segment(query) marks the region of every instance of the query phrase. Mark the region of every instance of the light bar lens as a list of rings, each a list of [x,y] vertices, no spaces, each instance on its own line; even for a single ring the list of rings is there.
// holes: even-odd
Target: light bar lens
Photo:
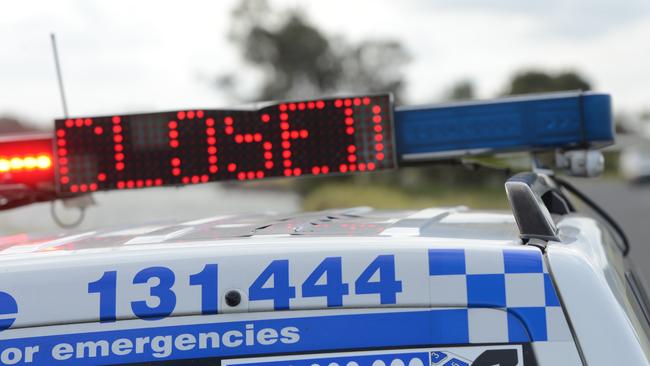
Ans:
[[[48,155],[37,155],[39,156],[7,157],[0,158],[0,173],[17,172],[24,172],[36,170],[47,170],[51,169],[52,163],[51,157]]]

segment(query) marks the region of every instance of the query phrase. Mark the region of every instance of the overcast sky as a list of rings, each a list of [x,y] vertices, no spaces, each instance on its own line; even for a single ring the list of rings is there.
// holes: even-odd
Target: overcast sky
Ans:
[[[236,1],[65,1],[27,1],[2,1],[0,12],[0,113],[27,119],[44,126],[62,115],[49,39],[50,31],[57,34],[70,111],[74,116],[203,107],[221,107],[234,102],[218,92],[208,81],[216,75],[244,68],[235,50],[226,37],[230,12]],[[408,87],[407,97],[412,103],[433,102],[458,79],[473,79],[481,97],[490,97],[504,90],[507,81],[515,71],[532,67],[553,71],[579,70],[600,90],[612,93],[618,110],[638,111],[650,107],[650,0],[605,1],[599,0],[488,1],[474,0],[324,0],[314,1],[276,0],[271,3],[280,7],[301,6],[317,26],[351,40],[370,38],[393,38],[401,41],[414,59],[406,68]]]

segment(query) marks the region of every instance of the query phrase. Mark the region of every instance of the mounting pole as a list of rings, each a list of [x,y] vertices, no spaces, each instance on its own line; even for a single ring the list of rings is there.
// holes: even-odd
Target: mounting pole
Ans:
[[[64,89],[62,75],[58,55],[55,34],[51,32],[51,41],[53,52],[58,81],[59,88],[63,109],[65,119],[68,118],[68,111],[65,94]]]

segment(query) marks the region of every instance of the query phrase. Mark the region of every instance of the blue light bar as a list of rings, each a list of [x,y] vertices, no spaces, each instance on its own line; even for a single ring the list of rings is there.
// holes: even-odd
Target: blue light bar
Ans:
[[[614,138],[611,104],[611,97],[606,94],[586,92],[566,92],[560,93],[541,94],[473,102],[468,102],[422,107],[398,107],[395,111],[395,132],[397,156],[401,163],[415,162],[464,156],[513,151],[536,151],[559,148],[564,149],[592,147],[601,147],[612,143]]]

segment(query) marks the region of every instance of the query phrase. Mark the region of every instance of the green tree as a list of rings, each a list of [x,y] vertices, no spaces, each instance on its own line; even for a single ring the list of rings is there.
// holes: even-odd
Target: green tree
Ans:
[[[581,90],[586,91],[591,90],[591,84],[582,76],[575,72],[564,72],[556,74],[552,74],[536,70],[528,70],[516,74],[512,79],[506,94],[511,95],[533,93],[574,90]]]
[[[474,84],[469,80],[461,80],[456,83],[445,93],[444,98],[447,100],[467,100],[475,98]]]
[[[250,99],[259,100],[304,98],[336,93],[392,92],[398,98],[403,90],[404,84],[402,69],[410,59],[405,50],[396,40],[365,40],[355,44],[347,42],[342,38],[325,34],[298,9],[272,9],[265,0],[243,0],[233,11],[230,38],[239,50],[249,67],[263,74],[262,82],[257,91]],[[218,80],[219,85],[233,93],[239,75],[231,74],[222,75]]]

